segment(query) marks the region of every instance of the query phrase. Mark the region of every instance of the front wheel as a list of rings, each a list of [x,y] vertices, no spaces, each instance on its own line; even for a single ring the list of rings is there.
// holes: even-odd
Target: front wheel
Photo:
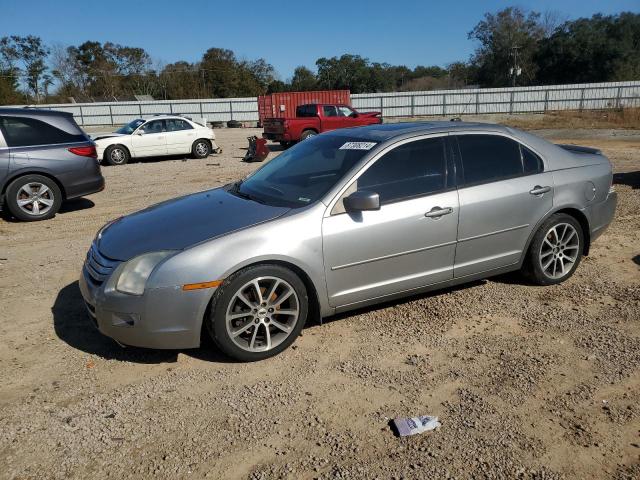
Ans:
[[[303,141],[307,139],[317,135],[317,132],[316,132],[312,130],[306,130],[302,133],[301,137],[301,141]]]
[[[584,234],[580,223],[572,216],[565,214],[555,214],[546,220],[536,233],[529,249],[526,268],[525,270],[530,280],[539,285],[549,285],[561,283],[571,277],[580,263],[584,247]]]
[[[195,141],[192,147],[192,155],[196,158],[205,158],[209,156],[211,152],[211,147],[210,143],[206,140],[201,139],[196,141]]]
[[[106,163],[113,166],[126,164],[130,159],[130,154],[128,150],[124,146],[120,145],[110,145],[105,151],[104,155],[104,159]]]
[[[277,265],[258,265],[241,270],[230,276],[216,292],[212,301],[213,306],[206,325],[216,345],[227,355],[241,361],[257,361],[277,355],[293,343],[303,329],[308,313],[308,298],[305,286],[298,276],[288,269]]]
[[[8,187],[6,193],[5,201],[8,209],[15,218],[24,221],[34,221],[43,220],[51,218],[56,214],[60,207],[62,202],[62,194],[57,184],[49,178],[39,175],[27,175],[14,180]]]

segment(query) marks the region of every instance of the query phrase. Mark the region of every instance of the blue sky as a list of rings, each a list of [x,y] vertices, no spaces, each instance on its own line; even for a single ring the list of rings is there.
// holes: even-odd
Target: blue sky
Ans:
[[[289,78],[297,64],[314,68],[315,59],[350,53],[359,54],[375,61],[408,65],[445,65],[457,60],[466,60],[475,48],[473,41],[467,39],[467,34],[487,11],[494,12],[511,4],[538,11],[553,10],[571,19],[600,12],[608,14],[624,11],[640,12],[640,0],[543,0],[510,2],[494,0],[479,1],[465,0],[441,2],[396,0],[344,1],[322,0],[311,2],[272,0],[209,0],[155,0],[149,1],[127,0],[0,0],[0,36],[35,34],[50,44],[79,44],[86,40],[106,41],[144,48],[157,60],[167,63],[179,60],[197,61],[205,50],[211,47],[230,48],[239,58],[252,59],[262,57],[273,64],[283,79]]]

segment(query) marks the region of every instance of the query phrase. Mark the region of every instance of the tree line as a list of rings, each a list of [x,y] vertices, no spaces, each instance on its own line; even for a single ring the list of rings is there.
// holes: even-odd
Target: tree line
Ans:
[[[0,104],[79,101],[110,100],[142,95],[163,99],[243,97],[288,90],[348,89],[354,93],[425,90],[471,86],[492,87],[633,80],[640,78],[640,14],[626,12],[615,15],[596,15],[575,20],[564,20],[557,14],[532,12],[515,7],[509,7],[494,13],[487,13],[468,34],[468,38],[477,42],[477,48],[469,60],[456,62],[445,66],[418,66],[414,68],[375,62],[356,54],[345,54],[339,57],[319,58],[315,63],[315,71],[305,66],[298,66],[290,79],[281,80],[273,66],[264,59],[250,60],[240,59],[229,49],[209,48],[198,62],[179,61],[164,65],[157,62],[142,48],[88,41],[76,46],[47,46],[37,35],[0,37]]]

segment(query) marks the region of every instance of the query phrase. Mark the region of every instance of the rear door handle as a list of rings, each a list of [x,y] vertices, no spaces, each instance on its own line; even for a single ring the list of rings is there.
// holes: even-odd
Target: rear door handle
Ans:
[[[550,191],[551,187],[550,186],[546,186],[542,187],[543,186],[536,185],[529,193],[533,195],[539,196]]]
[[[444,215],[450,214],[453,212],[453,208],[449,207],[444,208],[438,207],[433,207],[429,212],[425,213],[425,217],[430,218],[439,218],[443,216]]]

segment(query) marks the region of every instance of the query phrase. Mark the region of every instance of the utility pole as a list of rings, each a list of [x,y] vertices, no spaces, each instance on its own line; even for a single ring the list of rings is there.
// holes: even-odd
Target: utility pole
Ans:
[[[516,85],[516,81],[517,77],[521,75],[522,71],[521,67],[518,64],[518,49],[521,47],[514,45],[511,49],[511,54],[509,55],[513,57],[513,66],[510,68],[509,73],[512,78],[512,86],[515,87]]]

